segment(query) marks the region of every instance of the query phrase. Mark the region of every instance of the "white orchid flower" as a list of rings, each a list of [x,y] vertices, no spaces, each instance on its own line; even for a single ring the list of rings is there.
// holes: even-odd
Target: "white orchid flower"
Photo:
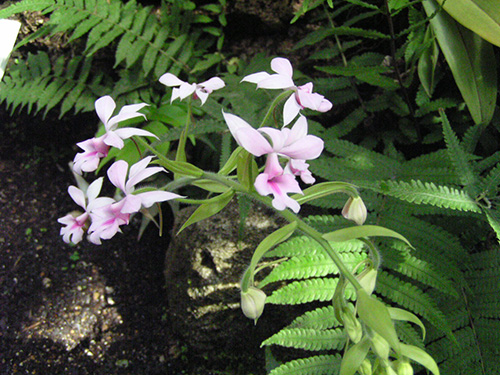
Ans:
[[[194,83],[190,84],[181,80],[171,73],[166,73],[160,77],[159,81],[163,84],[169,87],[174,87],[172,93],[171,102],[178,98],[182,100],[191,95],[195,98],[199,98],[203,105],[206,101],[209,95],[215,90],[222,89],[225,85],[223,80],[217,77],[213,77],[208,80],[198,84]]]

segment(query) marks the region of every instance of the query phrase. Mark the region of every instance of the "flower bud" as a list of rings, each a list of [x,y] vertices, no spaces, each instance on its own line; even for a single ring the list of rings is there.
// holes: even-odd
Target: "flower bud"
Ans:
[[[252,286],[245,292],[241,291],[241,307],[244,314],[247,317],[254,320],[256,325],[258,319],[262,314],[265,306],[266,294],[261,290]]]
[[[371,268],[370,269],[363,271],[357,278],[360,284],[363,288],[368,294],[370,296],[375,288],[375,287],[377,275],[377,271],[375,269]]]
[[[370,338],[371,344],[373,351],[377,356],[383,360],[387,360],[389,356],[390,348],[389,344],[382,336],[375,332],[373,332],[373,336]]]
[[[357,371],[358,371],[360,375],[371,375],[373,374],[372,365],[369,359],[364,359]]]
[[[400,361],[397,368],[397,375],[413,375],[414,373],[414,371],[411,365],[408,361]]]
[[[359,321],[356,317],[354,313],[353,309],[346,308],[346,309],[341,310],[340,315],[344,325],[346,332],[352,342],[357,343],[361,340],[363,332],[362,327]]]
[[[359,225],[363,225],[367,217],[367,210],[365,205],[361,197],[357,196],[358,197],[350,197],[346,203],[342,211],[343,217],[354,222]]]

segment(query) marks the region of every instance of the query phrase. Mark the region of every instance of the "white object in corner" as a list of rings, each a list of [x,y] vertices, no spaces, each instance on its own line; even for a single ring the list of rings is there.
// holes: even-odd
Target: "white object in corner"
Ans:
[[[0,81],[3,77],[8,60],[14,46],[21,24],[20,22],[14,20],[4,19],[0,19]]]

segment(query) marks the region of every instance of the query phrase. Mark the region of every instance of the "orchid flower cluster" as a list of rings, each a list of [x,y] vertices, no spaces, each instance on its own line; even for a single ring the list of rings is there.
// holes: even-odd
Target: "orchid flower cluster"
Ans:
[[[223,112],[223,116],[230,131],[238,144],[255,157],[266,155],[266,163],[263,172],[258,175],[254,183],[255,190],[262,196],[273,195],[272,205],[279,211],[288,208],[297,213],[301,207],[297,201],[288,196],[289,193],[303,193],[297,180],[296,175],[306,184],[313,184],[315,180],[308,168],[307,161],[319,157],[325,144],[319,137],[307,134],[308,130],[307,119],[300,112],[304,107],[323,112],[328,111],[333,105],[321,95],[312,92],[312,83],[297,87],[292,80],[293,70],[290,62],[283,58],[274,58],[271,63],[271,68],[275,74],[260,72],[244,77],[241,82],[257,83],[257,88],[281,89],[290,90],[291,94],[284,106],[283,117],[284,123],[281,129],[268,127],[254,128],[238,116]],[[86,230],[89,241],[95,244],[101,244],[101,240],[111,238],[120,230],[120,226],[128,224],[131,215],[154,204],[182,197],[175,193],[158,190],[138,193],[134,192],[136,185],[154,174],[167,171],[161,167],[148,167],[154,157],[149,155],[130,167],[126,161],[119,160],[112,164],[107,171],[108,179],[120,192],[120,199],[105,197],[98,197],[103,183],[102,177],[81,188],[70,186],[68,192],[72,198],[84,211],[71,213],[57,220],[65,226],[61,230],[62,239],[68,243],[80,243]],[[133,137],[148,137],[158,139],[156,135],[143,129],[128,127],[119,127],[120,122],[134,118],[146,116],[138,111],[149,105],[145,103],[126,105],[113,117],[116,105],[111,96],[104,96],[95,101],[96,114],[104,125],[105,134],[77,143],[83,151],[76,154],[72,166],[74,173],[80,175],[84,172],[93,172],[97,170],[101,160],[107,156],[111,146],[120,149],[124,147],[124,140]],[[173,87],[171,101],[178,99],[182,100],[192,95],[194,99],[200,99],[202,106],[214,90],[222,89],[225,85],[222,79],[214,77],[199,84],[184,82],[170,72],[160,76],[159,82],[169,87]],[[285,127],[297,119],[291,128]]]
[[[182,197],[177,194],[160,190],[150,191],[133,194],[137,184],[157,173],[166,171],[163,167],[148,167],[152,160],[152,155],[144,158],[130,167],[126,161],[118,160],[109,167],[107,175],[111,183],[122,192],[122,198],[117,200],[109,197],[98,197],[103,183],[103,176],[97,179],[89,185],[81,183],[83,189],[73,186],[68,187],[68,191],[73,200],[83,209],[83,213],[75,211],[57,220],[64,225],[60,231],[64,241],[76,244],[82,240],[85,230],[88,232],[88,240],[95,244],[101,244],[101,239],[110,239],[120,230],[120,226],[129,223],[131,214],[138,212],[143,208],[148,208],[156,203]],[[147,105],[143,103],[124,106],[116,116],[111,117],[116,107],[114,100],[107,95],[98,99],[95,103],[97,115],[103,123],[106,131],[104,135],[87,140],[77,144],[83,151],[75,156],[73,164],[73,172],[79,175],[83,172],[92,172],[98,169],[100,160],[107,155],[111,146],[120,149],[124,146],[123,140],[135,136],[157,137],[153,134],[145,130],[133,128],[117,128],[119,122],[137,117],[145,117],[139,110]]]

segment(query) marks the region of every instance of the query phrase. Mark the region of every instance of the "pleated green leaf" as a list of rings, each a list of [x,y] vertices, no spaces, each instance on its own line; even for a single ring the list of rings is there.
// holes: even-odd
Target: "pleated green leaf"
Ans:
[[[475,123],[489,123],[493,115],[496,102],[497,87],[496,60],[492,45],[487,42],[476,34],[457,23],[454,19],[445,12],[441,11],[429,20],[432,28],[458,87]],[[427,0],[422,3],[428,16],[432,15],[440,8],[434,0]],[[450,1],[450,3],[464,3],[469,1]]]

